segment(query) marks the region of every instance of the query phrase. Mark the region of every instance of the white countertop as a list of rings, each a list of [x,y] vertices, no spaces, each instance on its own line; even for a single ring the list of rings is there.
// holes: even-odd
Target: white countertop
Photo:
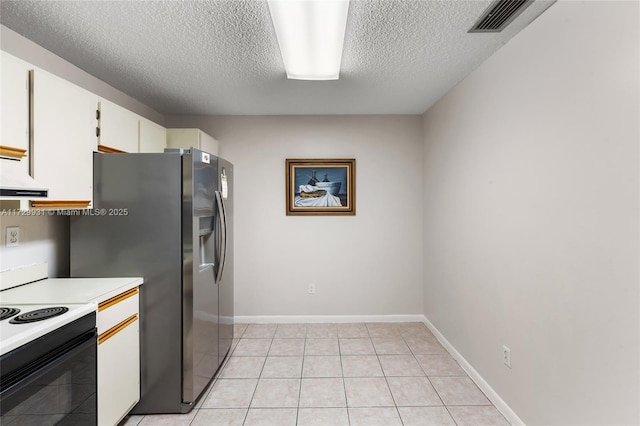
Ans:
[[[144,282],[141,277],[120,277],[118,278],[57,278],[45,279],[2,291],[0,293],[0,304],[4,305],[17,304],[76,303],[101,302],[140,285]]]
[[[43,274],[46,269],[35,264],[34,268],[27,268],[23,271],[17,271],[21,280],[24,276],[42,278],[42,279],[0,291],[0,306],[20,308],[22,313],[55,305],[63,305],[70,310],[65,314],[39,322],[24,324],[11,324],[9,318],[0,322],[0,356],[24,344],[72,321],[87,313],[96,311],[99,303],[139,286],[143,283],[143,279],[138,277],[98,278],[43,278]],[[37,272],[30,273],[37,267]],[[9,276],[3,275],[3,279]],[[11,279],[7,281],[17,281]]]

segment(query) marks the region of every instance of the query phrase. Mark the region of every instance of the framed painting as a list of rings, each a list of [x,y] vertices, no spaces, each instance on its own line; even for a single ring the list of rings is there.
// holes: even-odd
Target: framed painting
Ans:
[[[286,215],[355,215],[355,159],[286,159]]]

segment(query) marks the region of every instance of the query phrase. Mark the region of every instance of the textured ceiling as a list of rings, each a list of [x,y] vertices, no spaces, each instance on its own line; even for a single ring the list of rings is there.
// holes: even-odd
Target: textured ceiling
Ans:
[[[338,81],[299,81],[286,78],[266,2],[257,0],[222,1],[1,1],[0,23],[164,114],[244,115],[299,114],[420,114],[553,3],[546,0],[537,0],[500,33],[470,34],[466,32],[490,4],[491,0],[351,0],[340,77]]]

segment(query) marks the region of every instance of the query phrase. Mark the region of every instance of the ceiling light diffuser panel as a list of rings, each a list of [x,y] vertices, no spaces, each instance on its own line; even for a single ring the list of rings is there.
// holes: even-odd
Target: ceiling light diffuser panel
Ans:
[[[341,62],[349,4],[349,0],[268,0],[268,4],[288,79],[311,80],[334,80],[339,78],[339,74]]]

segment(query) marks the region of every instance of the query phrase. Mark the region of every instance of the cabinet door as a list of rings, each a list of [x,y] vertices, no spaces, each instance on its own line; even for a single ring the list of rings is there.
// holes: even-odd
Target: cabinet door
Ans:
[[[29,161],[30,156],[29,143],[29,74],[30,68],[29,64],[2,51],[0,71],[1,78],[0,87],[0,130],[0,166],[3,170],[3,176],[28,176],[30,172]],[[15,208],[22,208],[21,201],[11,206]],[[3,180],[3,185],[12,185]],[[28,208],[25,201],[24,208]]]
[[[141,118],[139,121],[139,152],[162,153],[166,146],[166,129],[159,125],[148,120]]]
[[[32,206],[71,207],[90,207],[92,200],[93,168],[93,152],[96,148],[95,123],[95,107],[98,99],[89,92],[44,71],[36,69],[33,75],[32,95],[33,99],[33,114],[32,118],[33,134],[33,177],[42,184],[49,187],[49,197],[47,201],[32,201]]]
[[[183,148],[187,149],[191,147],[199,148],[199,135],[198,137],[199,129],[167,129],[166,133],[167,137],[167,147],[172,148]]]
[[[217,156],[218,154],[218,141],[209,135],[201,131],[199,133],[200,143],[199,145],[201,150]]]
[[[1,56],[1,82],[0,86],[1,108],[1,138],[0,145],[25,150],[29,150],[29,64],[2,51]],[[28,159],[24,158],[23,165],[28,173]]]
[[[218,156],[218,141],[209,135],[196,128],[188,128],[184,129],[167,129],[167,146],[173,148],[187,148],[194,147],[202,150],[214,155]]]
[[[123,152],[138,152],[138,115],[107,100],[101,99],[98,107],[100,111],[98,125],[100,129],[98,139],[98,144],[99,150],[110,152],[116,151]]]
[[[139,321],[137,320],[122,329],[98,345],[98,426],[113,426],[119,423],[139,400],[140,392]]]

